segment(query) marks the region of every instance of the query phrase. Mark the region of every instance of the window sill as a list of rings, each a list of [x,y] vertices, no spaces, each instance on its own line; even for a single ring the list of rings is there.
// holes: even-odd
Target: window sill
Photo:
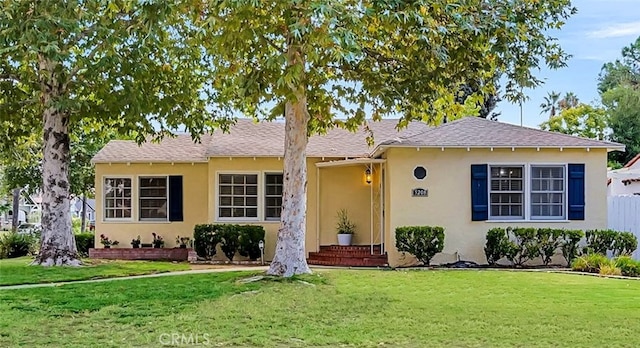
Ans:
[[[546,219],[534,220],[530,219],[524,220],[519,220],[514,219],[510,220],[485,220],[486,223],[568,223],[573,221],[564,219],[560,220],[550,220]]]
[[[281,220],[256,220],[234,219],[236,220],[230,219],[217,219],[213,221],[215,222],[213,223],[238,223],[257,224],[255,223],[262,224],[279,224]]]

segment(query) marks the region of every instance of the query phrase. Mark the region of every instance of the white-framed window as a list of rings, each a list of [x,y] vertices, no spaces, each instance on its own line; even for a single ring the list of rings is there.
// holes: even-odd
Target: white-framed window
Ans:
[[[561,165],[531,165],[530,175],[531,189],[531,219],[564,219],[566,215],[565,212],[565,189],[566,185],[565,174],[565,166]]]
[[[168,219],[168,181],[167,176],[141,176],[139,179],[139,195],[138,199],[139,203],[139,220],[144,221],[151,221],[158,220],[163,221]]]
[[[264,195],[265,209],[265,220],[275,221],[280,219],[282,207],[283,179],[283,173],[267,173],[264,175],[265,181],[265,191]]]
[[[123,177],[106,177],[103,182],[104,202],[104,220],[123,219],[131,219],[132,205],[132,179]]]
[[[490,204],[490,218],[499,219],[524,219],[525,214],[524,209],[524,166],[516,166],[511,165],[507,166],[490,166],[489,188]]]
[[[506,165],[489,165],[489,220],[563,220],[567,218],[566,208],[567,194],[566,164],[510,164]]]
[[[218,217],[221,219],[249,219],[254,220],[258,219],[258,174],[253,173],[249,174],[236,174],[218,173]]]

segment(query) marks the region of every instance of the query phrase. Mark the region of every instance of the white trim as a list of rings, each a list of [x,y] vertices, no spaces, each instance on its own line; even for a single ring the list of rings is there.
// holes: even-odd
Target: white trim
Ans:
[[[563,192],[562,190],[563,198],[563,204],[562,202],[563,213],[561,217],[556,219],[551,216],[544,216],[537,218],[532,217],[530,212],[528,216],[530,220],[537,221],[541,220],[544,221],[550,221],[559,220],[557,221],[567,220],[568,216],[568,163],[530,163],[528,166],[529,182],[529,186],[531,186],[531,179],[532,181],[531,173],[532,167],[563,167]],[[529,207],[529,211],[531,209],[533,202],[530,202]],[[531,199],[532,190],[528,189]]]
[[[102,192],[100,193],[100,197],[102,205],[101,210],[102,217],[101,221],[104,223],[110,222],[127,223],[134,221],[136,193],[135,190],[135,175],[117,175],[110,174],[106,175],[101,175],[101,184]],[[106,218],[106,199],[104,189],[105,179],[131,179],[131,206],[130,208],[131,212],[131,216],[127,218]]]
[[[169,203],[170,205],[169,180],[170,175],[166,174],[165,175],[159,174],[138,174],[136,182],[137,186],[137,190],[136,201],[138,206],[136,210],[137,214],[137,222],[148,223],[162,223],[166,222],[169,223],[169,214],[170,210]],[[166,198],[165,196],[166,204],[166,218],[163,219],[159,218],[141,218],[140,192],[141,187],[140,180],[144,178],[162,178],[164,177],[166,181]]]
[[[259,170],[220,170],[215,172],[214,185],[213,184],[214,194],[214,208],[215,212],[214,217],[214,222],[250,222],[252,223],[264,221],[263,214],[260,210],[260,199],[263,190],[261,186],[263,179],[261,179],[263,172]],[[219,178],[220,174],[227,174],[234,175],[232,174],[245,175],[257,175],[257,207],[256,205],[257,213],[255,218],[241,217],[220,217],[219,214]]]
[[[390,148],[414,148],[418,147],[427,149],[431,148],[444,150],[447,149],[537,149],[538,152],[541,149],[557,149],[561,151],[560,149],[584,149],[588,148],[593,149],[605,149],[609,152],[616,151],[624,151],[625,147],[623,146],[608,145],[570,146],[516,146],[472,146],[466,146],[462,145],[458,146],[451,146],[447,145],[445,146],[439,145],[423,146],[396,144],[391,145],[377,145],[370,154],[370,157],[376,158]]]
[[[496,162],[494,163],[487,163],[487,172],[488,216],[487,222],[507,222],[511,223],[516,222],[542,222],[546,223],[555,222],[569,222],[568,217],[568,162]],[[556,219],[549,217],[532,218],[531,213],[531,179],[531,173],[532,167],[558,167],[562,166],[564,168],[563,177],[564,182],[563,193],[563,217]],[[500,167],[503,166],[519,166],[523,168],[523,203],[523,217],[510,218],[501,216],[492,217],[491,212],[491,167]]]
[[[282,187],[284,190],[284,175],[282,170],[278,171],[262,171],[262,176],[263,182],[262,184],[264,188],[264,193],[261,197],[261,202],[259,199],[259,204],[262,203],[262,208],[263,212],[262,221],[269,222],[280,222],[282,217],[272,218],[267,218],[266,213],[267,206],[266,203],[267,194],[266,191],[266,175],[281,175],[283,180]]]
[[[339,160],[323,162],[316,162],[315,165],[320,168],[325,167],[345,166],[356,165],[366,164],[385,163],[386,161],[385,159],[363,158],[354,158],[356,159],[351,159]]]

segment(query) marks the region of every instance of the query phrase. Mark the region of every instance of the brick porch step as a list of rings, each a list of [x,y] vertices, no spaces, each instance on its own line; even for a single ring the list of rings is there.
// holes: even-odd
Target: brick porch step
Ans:
[[[386,253],[381,255],[380,252],[380,245],[374,246],[374,254],[371,254],[371,246],[345,246],[332,245],[328,246],[321,246],[319,252],[309,252],[308,263],[312,265],[340,266],[361,267],[383,267],[388,265],[388,259]]]

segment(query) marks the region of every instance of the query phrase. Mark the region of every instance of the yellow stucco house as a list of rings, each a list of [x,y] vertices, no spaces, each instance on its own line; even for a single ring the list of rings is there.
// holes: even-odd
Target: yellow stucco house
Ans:
[[[497,226],[543,226],[580,229],[607,228],[606,182],[607,178],[607,152],[624,148],[620,144],[586,139],[472,117],[468,117],[436,127],[414,122],[398,133],[395,119],[368,123],[376,144],[368,147],[365,130],[354,134],[339,129],[311,137],[307,152],[308,182],[306,246],[312,264],[339,264],[341,260],[318,253],[337,243],[335,226],[337,210],[346,208],[357,227],[353,243],[362,247],[350,249],[363,256],[381,254],[390,266],[409,265],[415,261],[395,249],[395,228],[414,224],[445,227],[445,248],[431,263],[445,263],[460,259],[485,263],[484,248],[486,231]],[[190,136],[183,135],[140,146],[131,141],[111,141],[93,158],[96,168],[96,235],[104,234],[128,248],[128,241],[140,235],[145,243],[154,231],[162,236],[172,248],[176,235],[192,236],[194,225],[205,223],[260,224],[267,230],[265,256],[269,261],[274,253],[281,204],[284,122],[259,123],[241,118],[229,133],[215,132],[202,138],[200,143],[193,143]]]

